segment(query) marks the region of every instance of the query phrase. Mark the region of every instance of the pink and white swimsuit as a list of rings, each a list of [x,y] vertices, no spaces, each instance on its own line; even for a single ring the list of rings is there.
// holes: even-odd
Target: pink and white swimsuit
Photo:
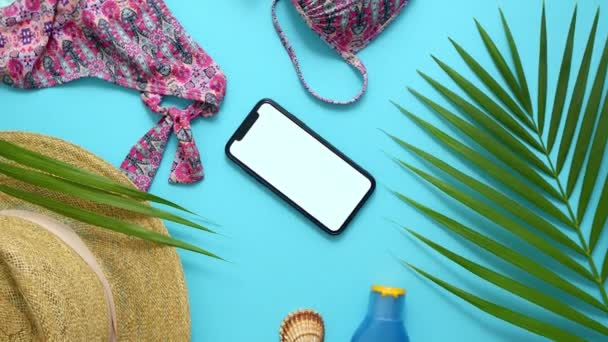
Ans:
[[[184,30],[162,0],[17,0],[0,10],[0,81],[9,86],[26,89],[51,87],[85,77],[94,77],[143,92],[141,98],[146,106],[163,117],[131,150],[120,168],[141,190],[148,190],[160,164],[167,141],[173,131],[179,142],[171,172],[170,183],[190,183],[203,179],[203,169],[190,126],[190,121],[199,116],[208,117],[217,112],[226,90],[226,78],[216,63]],[[166,94],[193,101],[186,109],[162,107],[161,100]]]

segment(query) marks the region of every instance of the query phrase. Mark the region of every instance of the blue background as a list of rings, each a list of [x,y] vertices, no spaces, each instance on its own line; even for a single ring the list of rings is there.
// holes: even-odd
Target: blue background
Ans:
[[[386,154],[401,157],[418,166],[423,164],[390,141],[379,129],[385,129],[453,163],[460,163],[388,103],[391,98],[443,128],[442,122],[404,90],[409,85],[430,94],[434,94],[415,71],[421,69],[443,81],[449,81],[429,57],[431,52],[468,74],[446,37],[454,37],[485,65],[491,65],[472,21],[477,17],[506,53],[506,46],[497,11],[502,6],[517,39],[533,94],[536,90],[536,73],[541,1],[412,0],[398,19],[366,49],[359,53],[370,73],[369,91],[359,103],[344,108],[320,104],[303,90],[273,29],[270,16],[270,0],[166,1],[186,29],[221,66],[228,77],[228,93],[219,114],[211,119],[197,120],[192,127],[203,156],[207,179],[193,186],[173,186],[166,183],[176,141],[172,138],[160,170],[150,191],[179,202],[221,224],[226,237],[211,236],[168,224],[173,235],[201,245],[234,262],[221,263],[187,252],[181,252],[189,291],[194,339],[198,341],[275,341],[281,319],[292,310],[309,307],[321,311],[326,321],[328,341],[348,341],[365,314],[370,284],[378,283],[408,288],[406,321],[412,341],[540,341],[540,338],[487,315],[435,287],[400,264],[401,258],[477,294],[498,300],[504,305],[528,310],[545,319],[559,322],[591,339],[600,338],[543,311],[535,309],[487,285],[402,233],[390,220],[406,225],[458,252],[477,260],[487,258],[438,228],[434,223],[393,197],[388,189],[399,190],[441,211],[480,225],[491,224],[466,212],[393,163]],[[224,144],[253,105],[261,98],[272,97],[378,178],[379,188],[345,233],[338,237],[329,237],[231,163],[224,154]],[[159,118],[142,106],[137,93],[97,80],[80,80],[63,86],[39,91],[25,91],[0,87],[0,130],[23,130],[48,134],[76,143],[119,166],[127,151]],[[359,77],[304,24],[287,0],[279,3],[279,18],[294,45],[308,80],[321,94],[345,99],[359,90]],[[549,33],[550,85],[554,85],[574,0],[548,0],[547,5]],[[579,27],[575,55],[576,71],[593,15],[601,0],[579,1]],[[608,29],[607,16],[600,19],[598,42],[604,42]],[[599,58],[599,47],[593,58],[593,72]]]

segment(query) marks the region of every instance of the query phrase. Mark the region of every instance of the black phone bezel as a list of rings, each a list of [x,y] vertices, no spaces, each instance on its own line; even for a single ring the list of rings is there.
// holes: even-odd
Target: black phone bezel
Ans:
[[[259,101],[245,118],[225,145],[225,152],[228,158],[244,170],[250,175],[281,198],[327,233],[331,235],[337,235],[341,234],[367,201],[376,188],[376,181],[372,175],[349,158],[310,128],[296,117],[273,100],[267,98]],[[255,122],[256,117],[258,110],[264,104],[269,104],[278,110],[289,119],[352,167],[359,172],[370,181],[371,185],[369,189],[338,230],[334,231],[330,229],[283,193],[237,158],[230,151],[231,145],[236,141],[242,139]]]

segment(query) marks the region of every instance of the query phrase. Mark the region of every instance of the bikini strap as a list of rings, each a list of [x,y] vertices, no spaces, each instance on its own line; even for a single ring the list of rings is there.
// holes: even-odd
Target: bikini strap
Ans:
[[[365,92],[368,84],[368,74],[364,65],[355,54],[349,52],[345,52],[337,50],[342,58],[350,65],[359,71],[363,79],[362,87],[357,95],[350,99],[345,101],[338,101],[327,98],[320,95],[312,89],[305,79],[300,67],[297,57],[286,35],[279,24],[276,12],[276,7],[279,0],[273,0],[272,9],[272,18],[275,29],[282,43],[290,58],[298,76],[302,84],[307,91],[315,97],[320,100],[327,103],[344,105],[353,103],[359,100]]]

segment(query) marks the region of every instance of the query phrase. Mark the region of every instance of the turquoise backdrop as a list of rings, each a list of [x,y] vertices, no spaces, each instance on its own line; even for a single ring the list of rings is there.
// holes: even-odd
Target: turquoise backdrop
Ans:
[[[212,119],[198,119],[192,127],[203,156],[207,179],[193,186],[169,186],[167,179],[175,145],[173,137],[151,191],[178,202],[221,224],[221,231],[230,237],[212,236],[167,224],[173,235],[208,248],[234,263],[219,262],[188,252],[179,251],[185,268],[191,308],[194,341],[230,342],[243,341],[276,341],[279,324],[286,313],[299,308],[314,308],[325,316],[328,342],[347,342],[364,316],[370,284],[407,287],[406,321],[412,341],[539,341],[544,340],[487,315],[437,288],[401,265],[399,259],[413,263],[472,292],[499,300],[501,304],[517,308],[530,306],[492,288],[402,233],[391,221],[402,223],[473,259],[487,259],[391,195],[389,189],[399,190],[437,209],[482,225],[492,225],[450,202],[409,173],[403,171],[386,156],[398,156],[422,167],[427,167],[390,141],[379,129],[387,130],[452,162],[459,163],[388,102],[394,100],[443,128],[439,119],[404,90],[409,85],[430,94],[435,94],[415,72],[419,68],[447,83],[448,79],[431,60],[431,53],[467,72],[447,38],[452,36],[485,64],[490,63],[472,20],[477,17],[504,50],[507,46],[499,20],[498,7],[504,10],[519,45],[532,91],[536,91],[536,72],[541,1],[519,0],[412,0],[398,19],[359,55],[370,72],[369,91],[359,103],[346,107],[327,106],[310,97],[300,85],[290,62],[272,27],[269,0],[166,0],[170,8],[192,36],[220,64],[228,78],[228,93],[219,114]],[[224,154],[224,144],[253,105],[264,96],[275,99],[375,176],[379,185],[371,199],[342,236],[329,237],[231,163]],[[92,79],[38,91],[15,90],[0,85],[0,129],[32,131],[58,137],[85,147],[118,167],[130,147],[159,119],[142,105],[137,92]],[[309,82],[322,94],[345,98],[357,92],[359,77],[310,31],[287,0],[279,4],[279,17],[298,54]],[[574,0],[547,0],[549,37],[550,85],[554,85]],[[602,0],[579,0],[579,28],[576,35],[575,65],[577,70],[594,12]],[[532,310],[547,320],[557,321],[595,341],[600,338],[541,310]],[[598,34],[599,47],[608,33],[608,16],[601,17]],[[592,59],[594,73],[599,57],[599,48]],[[604,239],[600,251],[608,244]]]

